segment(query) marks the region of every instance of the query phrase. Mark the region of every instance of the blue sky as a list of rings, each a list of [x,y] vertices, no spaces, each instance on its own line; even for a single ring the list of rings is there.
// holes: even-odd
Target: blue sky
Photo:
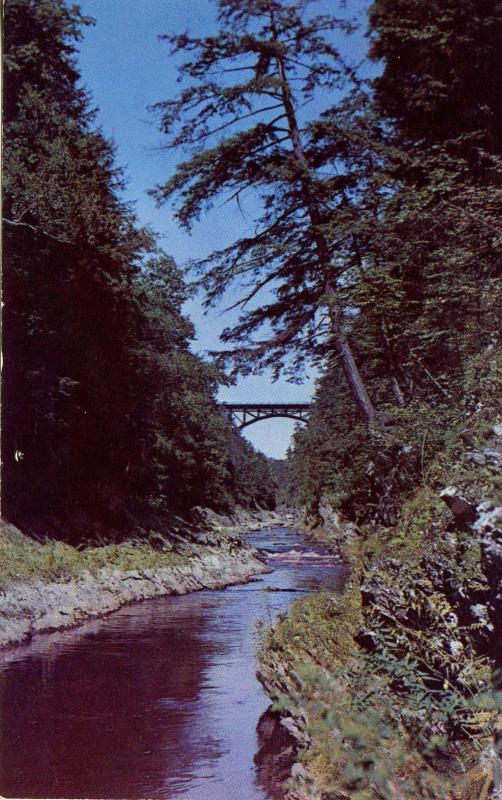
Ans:
[[[181,266],[190,259],[206,255],[214,249],[229,244],[236,235],[241,235],[251,224],[251,218],[244,220],[240,211],[227,205],[217,207],[189,234],[179,228],[168,206],[158,209],[146,192],[170,175],[183,154],[161,149],[162,140],[154,115],[147,110],[149,105],[174,96],[178,89],[176,67],[168,55],[168,46],[157,38],[161,34],[188,30],[194,34],[206,34],[215,29],[215,0],[81,0],[79,4],[83,13],[96,19],[95,26],[86,28],[80,47],[79,64],[83,82],[98,109],[98,121],[105,135],[117,145],[117,163],[125,168],[128,184],[126,198],[133,201],[140,221],[151,226],[161,235],[163,247]],[[307,375],[301,385],[290,384],[283,380],[273,383],[269,374],[244,378],[235,386],[221,389],[220,399],[238,401],[306,401],[312,396],[315,374]],[[275,458],[283,457],[295,424],[289,420],[268,420],[246,428],[246,435],[258,449]],[[193,348],[201,352],[218,348],[218,334],[233,319],[215,310],[205,317],[200,299],[195,298],[187,303],[185,310],[195,324],[197,338]],[[352,41],[353,58],[358,60],[365,51],[365,43],[360,35]],[[348,0],[348,10],[359,15],[368,4],[365,0]],[[328,0],[317,0],[316,5],[321,12],[332,11],[336,5]]]

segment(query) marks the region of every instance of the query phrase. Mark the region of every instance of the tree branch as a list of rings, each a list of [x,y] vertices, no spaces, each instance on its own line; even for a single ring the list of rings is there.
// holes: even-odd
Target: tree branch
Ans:
[[[191,144],[205,139],[241,121],[261,113],[278,108],[282,107],[281,102],[273,105],[258,109],[241,116],[235,117],[231,120],[209,131],[202,133],[198,136],[190,139]],[[283,114],[275,119],[282,119]]]
[[[71,245],[75,245],[75,242],[67,239],[63,239],[55,236],[34,225],[24,222],[11,220],[6,218],[2,218],[2,222],[9,225],[17,227],[24,227],[28,228],[37,233],[45,236],[51,239],[60,243]]]

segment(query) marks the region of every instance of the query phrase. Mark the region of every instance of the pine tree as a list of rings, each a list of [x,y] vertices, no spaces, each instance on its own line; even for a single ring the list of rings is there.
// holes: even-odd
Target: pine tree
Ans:
[[[380,276],[384,271],[396,288],[395,312],[390,338],[394,343],[397,357],[417,389],[421,384],[444,402],[452,403],[462,385],[469,358],[490,341],[498,325],[495,299],[500,276],[502,143],[502,85],[501,56],[502,10],[493,0],[470,0],[423,3],[413,1],[375,0],[369,15],[373,58],[383,59],[383,72],[374,82],[374,110],[388,131],[389,145],[385,158],[389,200],[383,206],[373,249],[378,255]],[[377,296],[373,298],[374,308],[382,305]],[[383,301],[390,293],[379,292]]]
[[[384,68],[380,77],[375,80],[376,101],[381,112],[392,119],[406,141],[431,146],[448,141],[458,156],[468,159],[480,169],[490,154],[502,153],[502,92],[501,65],[502,10],[497,0],[431,0],[424,4],[416,0],[375,0],[370,8],[369,19],[373,58],[383,60]]]
[[[340,234],[344,226],[353,251],[346,253],[343,283],[339,288],[346,306],[355,310],[352,325],[356,355],[368,387],[379,408],[393,406],[394,429],[372,454],[372,441],[358,442],[352,438],[351,411],[333,386],[333,362],[321,383],[307,430],[298,437],[293,460],[308,502],[323,493],[335,497],[345,511],[374,515],[388,524],[395,510],[390,508],[423,474],[423,465],[438,455],[455,426],[466,419],[479,400],[475,376],[483,360],[495,352],[501,327],[500,263],[502,242],[500,220],[502,208],[500,142],[501,72],[496,65],[500,57],[501,12],[496,3],[473,0],[423,3],[410,0],[376,0],[371,7],[370,28],[373,56],[383,60],[381,73],[364,92],[358,92],[328,112],[313,134],[320,154],[332,147],[339,153],[345,141],[344,167],[354,179],[343,222],[339,213],[332,230]],[[332,397],[329,414],[325,404]]]
[[[184,63],[180,73],[193,83],[175,99],[156,105],[161,112],[161,128],[170,147],[192,147],[193,154],[155,194],[160,204],[172,196],[179,197],[177,219],[188,228],[219,196],[237,200],[249,189],[260,196],[263,212],[256,221],[255,235],[242,238],[198,264],[209,304],[222,296],[231,282],[239,284],[242,292],[236,305],[243,309],[266,289],[273,291],[274,299],[242,314],[239,324],[224,333],[224,340],[238,343],[227,355],[239,369],[248,370],[251,365],[283,367],[286,352],[296,353],[298,363],[317,341],[328,335],[340,360],[348,387],[365,423],[378,417],[349,344],[339,281],[344,268],[339,264],[340,244],[330,233],[333,217],[346,200],[344,176],[337,175],[337,148],[330,148],[329,155],[319,153],[312,134],[312,125],[302,120],[301,106],[323,92],[339,91],[353,75],[331,40],[336,32],[352,30],[348,22],[333,16],[307,16],[303,4],[263,0],[219,0],[220,33],[215,37],[166,36],[173,53],[194,52],[193,59]],[[271,338],[256,342],[251,337],[264,326],[274,329]]]

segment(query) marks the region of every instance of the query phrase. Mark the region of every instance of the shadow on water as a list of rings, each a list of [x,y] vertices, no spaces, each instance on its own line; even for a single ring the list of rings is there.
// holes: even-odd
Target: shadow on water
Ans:
[[[308,558],[299,558],[302,548],[300,536],[283,528],[254,534],[253,544],[284,556],[269,559],[274,572],[254,582],[222,591],[206,591],[179,597],[164,597],[123,608],[103,620],[92,621],[73,631],[45,635],[0,656],[0,794],[7,797],[98,798],[175,798],[186,800],[278,800],[291,750],[282,730],[265,714],[269,702],[254,674],[258,619],[267,626],[304,592],[322,589],[340,590],[345,571],[332,561],[315,559],[312,547],[305,548]]]
[[[258,720],[257,731],[259,749],[254,758],[256,769],[256,783],[263,788],[267,797],[271,800],[283,800],[284,794],[282,787],[289,777],[298,749],[296,741],[292,735],[281,725],[279,715],[267,710]]]
[[[177,625],[172,625],[172,617],[163,620],[155,603],[145,603],[102,623],[94,623],[78,631],[44,638],[57,639],[55,651],[33,645],[24,659],[19,648],[19,658],[1,675],[2,697],[0,784],[3,795],[29,797],[133,797],[164,796],[166,765],[173,764],[171,786],[174,796],[183,788],[183,777],[198,765],[216,762],[221,755],[221,744],[210,730],[187,737],[191,720],[197,719],[201,693],[207,689],[209,665],[219,656],[218,642],[211,644],[211,623],[203,606],[199,609],[177,604]]]

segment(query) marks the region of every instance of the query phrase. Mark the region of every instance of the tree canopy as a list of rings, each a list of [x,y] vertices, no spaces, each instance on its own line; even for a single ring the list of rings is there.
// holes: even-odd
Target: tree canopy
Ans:
[[[356,352],[367,385],[381,408],[390,409],[397,427],[386,443],[353,439],[353,410],[333,384],[338,366],[332,359],[319,385],[316,409],[307,432],[297,437],[294,461],[304,476],[304,499],[315,496],[307,481],[316,482],[316,493],[337,496],[349,513],[381,513],[388,520],[388,502],[413,486],[426,461],[440,451],[451,428],[462,420],[477,401],[476,381],[496,348],[501,325],[500,308],[501,213],[500,108],[502,74],[499,68],[501,11],[496,2],[426,3],[377,0],[369,8],[369,30],[372,56],[381,61],[381,73],[326,115],[320,134],[323,148],[340,139],[346,141],[358,186],[345,222],[359,257],[346,274],[342,293],[345,304],[354,310],[352,326]],[[358,453],[346,463],[345,452]],[[433,420],[432,430],[425,430],[426,420]],[[310,446],[322,437],[323,447]],[[404,446],[410,451],[405,458],[399,447]]]
[[[215,398],[221,375],[189,350],[194,328],[180,311],[188,293],[174,261],[158,248],[153,234],[139,226],[132,210],[121,200],[122,174],[115,164],[113,149],[98,129],[76,66],[76,44],[89,20],[60,0],[9,0],[5,5],[4,67],[5,71],[4,273],[3,490],[5,515],[12,521],[39,535],[58,533],[67,538],[143,533],[175,513],[185,513],[193,505],[206,505],[230,511],[236,504],[273,504],[273,483],[263,495],[265,460],[240,438],[218,409]]]

